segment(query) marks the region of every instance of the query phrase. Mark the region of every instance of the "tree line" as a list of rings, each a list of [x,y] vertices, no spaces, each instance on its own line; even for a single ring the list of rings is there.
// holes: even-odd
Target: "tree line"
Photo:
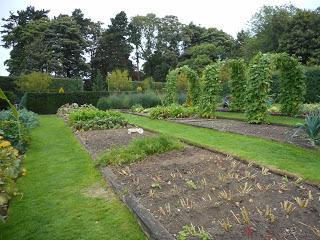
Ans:
[[[235,38],[223,31],[216,28],[206,28],[192,22],[188,24],[181,23],[177,17],[169,15],[161,18],[152,13],[144,16],[137,15],[128,20],[126,13],[122,11],[112,18],[110,25],[104,28],[102,22],[94,22],[90,18],[86,18],[80,9],[76,9],[69,15],[60,15],[50,19],[48,16],[49,10],[37,10],[31,6],[15,13],[11,12],[8,18],[2,19],[4,23],[1,30],[3,47],[11,49],[10,57],[5,63],[10,76],[17,76],[34,71],[42,72],[61,77],[91,79],[98,75],[107,76],[114,70],[127,70],[134,81],[150,77],[157,81],[164,81],[169,70],[187,65],[199,73],[209,64],[221,60],[241,57],[247,61],[259,52],[269,52],[273,53],[284,52],[297,57],[301,63],[308,65],[320,65],[320,7],[314,10],[299,9],[290,4],[283,6],[264,6],[255,14],[249,22],[249,27],[240,31]]]

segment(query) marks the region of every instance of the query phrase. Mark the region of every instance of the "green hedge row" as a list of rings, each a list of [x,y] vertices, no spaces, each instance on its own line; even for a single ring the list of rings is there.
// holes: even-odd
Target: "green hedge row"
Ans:
[[[61,87],[63,87],[64,91],[67,92],[79,92],[83,91],[83,86],[84,84],[82,80],[80,79],[59,78],[58,78],[53,78],[51,83],[49,87],[49,91],[52,92],[58,92]],[[16,82],[18,79],[18,77],[0,76],[0,87],[3,91],[18,92]]]
[[[58,108],[63,105],[67,103],[89,104],[96,105],[99,98],[108,96],[110,94],[107,92],[97,92],[87,91],[89,92],[84,92],[62,93],[25,93],[23,100],[23,105],[29,110],[41,114],[55,114]]]
[[[89,104],[96,106],[98,101],[102,97],[106,97],[115,93],[109,92],[100,92],[86,91],[84,92],[62,93],[26,93],[23,97],[23,105],[29,110],[41,114],[55,114],[58,108],[63,105],[67,103]]]
[[[152,82],[150,88],[151,86],[151,90],[161,91],[163,90],[165,86],[165,82]],[[132,81],[132,90],[135,91],[136,91],[137,87],[142,87],[143,85],[143,81]]]
[[[305,69],[306,81],[306,91],[305,102],[310,103],[320,102],[320,67],[308,67]]]

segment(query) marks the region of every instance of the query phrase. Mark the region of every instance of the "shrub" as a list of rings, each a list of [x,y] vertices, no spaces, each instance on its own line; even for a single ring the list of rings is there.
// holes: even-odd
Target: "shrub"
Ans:
[[[60,92],[58,91],[62,88],[65,93],[70,92],[79,92],[83,91],[84,85],[83,81],[80,79],[62,78],[52,78],[52,80],[49,86],[49,91],[52,92]]]
[[[143,105],[137,104],[135,106],[134,104],[131,108],[132,113],[133,112],[140,113],[144,111],[144,108],[141,106]]]
[[[92,91],[104,91],[105,89],[105,81],[104,83],[103,77],[100,71],[101,70],[98,70],[93,82]]]
[[[24,97],[25,101],[24,106],[29,110],[41,114],[54,114],[57,112],[58,108],[65,104],[70,103],[76,103],[80,105],[87,104],[91,104],[96,106],[98,99],[105,96],[107,96],[110,94],[107,92],[93,92],[90,91],[86,92],[77,92],[60,94],[58,93],[26,93]]]
[[[229,62],[229,63],[231,70],[230,90],[231,92],[231,106],[230,106],[233,111],[241,111],[244,109],[245,105],[245,101],[246,79],[246,65],[243,59],[234,59]]]
[[[8,92],[8,91],[12,92],[16,92],[17,88],[16,82],[18,79],[17,77],[5,76],[0,76],[0,88],[4,91]]]
[[[0,217],[3,218],[6,216],[7,209],[9,200],[18,193],[15,183],[16,178],[18,177],[21,171],[21,162],[22,158],[19,154],[18,150],[11,146],[10,142],[4,139],[2,135],[0,135],[0,193]]]
[[[186,107],[176,104],[171,104],[173,105],[165,106],[159,106],[149,109],[150,118],[155,119],[178,118],[182,118],[194,116],[197,114],[198,109],[195,107]]]
[[[204,69],[202,76],[201,89],[201,94],[199,104],[199,112],[202,117],[210,117],[214,116],[216,108],[218,96],[222,89],[221,80],[220,82],[219,76],[221,65],[216,63],[208,66]]]
[[[27,92],[44,92],[48,91],[48,89],[52,81],[52,80],[49,74],[38,72],[31,72],[33,73],[21,75],[17,83],[18,86],[20,90]]]
[[[18,126],[17,122],[13,120],[3,120],[5,121],[0,121],[0,134],[5,138],[10,141],[13,146],[18,149],[22,152],[25,152],[29,143],[30,143],[30,135],[28,129],[26,128],[22,125]]]
[[[108,91],[130,91],[132,88],[132,80],[130,76],[129,78],[129,74],[127,70],[123,71],[119,70],[114,70],[107,78]]]
[[[316,104],[304,104],[301,106],[300,113],[304,114],[313,113],[319,111],[320,111],[320,103]]]
[[[37,126],[38,126],[39,122],[37,116],[38,115],[34,113],[25,109],[20,109],[19,111],[18,109],[19,115],[19,119],[22,124],[27,128],[33,128]],[[0,121],[9,121],[9,120],[13,121],[15,120],[15,116],[13,115],[12,110],[8,110],[4,111],[0,111]]]
[[[119,113],[118,112],[104,111],[99,110],[90,108],[83,108],[76,110],[72,111],[69,115],[69,122],[74,129],[79,130],[84,130],[105,129],[118,128],[123,127],[127,125],[127,123],[123,116]]]
[[[162,153],[170,151],[176,149],[180,149],[184,146],[179,142],[171,138],[166,136],[160,135],[161,136],[144,137],[146,138],[135,139],[126,147],[119,147],[113,148],[105,153],[103,155],[99,161],[101,165],[115,164],[119,165],[126,164],[142,160],[148,156],[158,153]]]
[[[301,65],[297,59],[290,56],[286,53],[276,54],[276,65],[280,72],[280,87],[279,102],[281,105],[281,112],[287,115],[295,115],[298,113],[301,106],[303,104],[305,92],[305,80],[303,70]]]
[[[319,144],[320,144],[320,111],[316,111],[318,112],[311,113],[307,115],[304,121],[304,123],[300,124],[298,124],[298,127],[304,130],[308,136],[310,141],[313,146]]]
[[[153,107],[160,104],[161,100],[159,96],[153,92],[149,91],[143,93],[139,93],[125,94],[126,93],[116,95],[112,95],[108,97],[104,97],[98,100],[97,107],[102,110],[111,109],[128,109],[132,107],[134,105],[139,104],[145,108],[152,107]]]
[[[250,123],[258,123],[256,124],[262,123],[266,121],[268,105],[267,107],[267,101],[269,97],[268,93],[269,93],[270,84],[271,80],[271,60],[269,55],[267,54],[258,53],[252,60],[249,67],[249,78],[247,83],[246,96],[246,115]]]
[[[306,91],[305,102],[308,103],[315,103],[320,102],[320,66],[317,66],[313,67],[307,67],[305,68],[306,86]]]

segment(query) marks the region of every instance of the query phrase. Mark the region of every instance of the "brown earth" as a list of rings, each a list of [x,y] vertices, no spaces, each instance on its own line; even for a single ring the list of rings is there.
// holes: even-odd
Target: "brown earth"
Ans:
[[[303,239],[310,240],[320,238],[315,235],[316,229],[320,229],[320,190],[315,187],[268,172],[236,160],[231,157],[187,145],[183,151],[173,151],[162,154],[153,155],[143,161],[125,166],[115,166],[111,167],[113,171],[130,192],[134,194],[145,207],[176,237],[184,225],[192,224],[198,227],[202,227],[215,239],[285,239],[290,240]],[[126,129],[116,129],[118,130],[92,131],[77,133],[78,137],[91,154],[95,156],[114,145],[126,145],[135,137],[141,137],[137,135],[128,136]],[[280,205],[286,200],[293,203],[294,211],[287,215]],[[309,200],[306,208],[299,207],[294,197]],[[250,223],[244,223],[241,213],[243,207],[248,211]],[[232,226],[228,231],[224,230],[220,223],[228,219]],[[229,195],[229,200],[223,198],[223,190]],[[266,215],[266,210],[269,206],[272,212]]]
[[[251,124],[241,121],[226,119],[203,119],[186,118],[182,119],[170,119],[173,121],[177,122],[201,127],[210,128],[225,132],[229,132],[246,135],[254,136],[288,143],[297,145],[299,146],[311,148],[312,146],[308,140],[306,136],[302,131],[292,127],[287,126],[271,125],[263,124],[259,125],[255,124]]]

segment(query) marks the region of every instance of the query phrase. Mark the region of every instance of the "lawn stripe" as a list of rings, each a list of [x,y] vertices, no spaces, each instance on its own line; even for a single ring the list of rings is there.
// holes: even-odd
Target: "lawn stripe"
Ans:
[[[21,177],[18,181],[17,186],[23,195],[13,199],[10,205],[8,222],[0,224],[0,239],[6,240],[49,239],[61,240],[76,239],[110,239],[115,240],[130,239],[135,240],[145,238],[139,226],[131,213],[105,184],[99,172],[95,167],[89,155],[79,143],[70,129],[61,120],[54,116],[40,116],[40,126],[32,131],[32,142],[24,160],[24,166],[27,170],[27,176]],[[100,187],[107,189],[107,193],[100,197],[83,194],[89,190]]]
[[[162,133],[185,140],[207,147],[213,148],[219,151],[231,154],[240,158],[254,161],[261,164],[270,166],[296,174],[305,179],[316,182],[320,182],[320,150],[311,150],[289,144],[260,138],[225,132],[221,132],[211,129],[200,128],[183,124],[160,120],[153,120],[149,118],[130,114],[125,114],[125,115],[130,123]]]

